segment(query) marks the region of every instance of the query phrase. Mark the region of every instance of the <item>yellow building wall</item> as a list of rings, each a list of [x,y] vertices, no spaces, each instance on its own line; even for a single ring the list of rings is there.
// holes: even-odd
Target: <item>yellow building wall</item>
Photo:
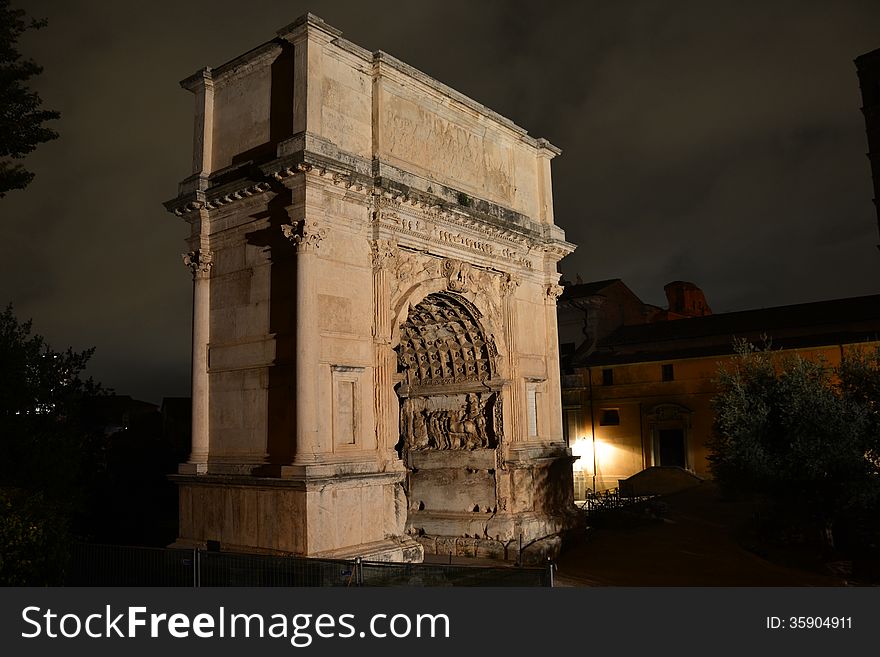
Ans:
[[[580,457],[574,464],[576,499],[582,499],[587,490],[601,491],[616,487],[619,481],[660,462],[656,429],[682,426],[684,433],[686,468],[701,477],[710,478],[707,443],[711,437],[714,418],[711,403],[717,391],[716,379],[721,369],[732,367],[734,356],[722,355],[578,369],[579,377],[567,377],[563,409],[566,417],[567,438],[574,454]],[[848,349],[873,349],[880,346],[880,341],[854,345],[838,345],[777,351],[783,357],[796,355],[814,361],[823,360],[830,368],[839,365],[842,353]],[[618,411],[619,425],[602,426],[603,412]],[[678,419],[657,419],[655,411],[659,407],[679,413]],[[673,381],[662,381],[663,365],[673,365]],[[603,369],[613,370],[613,385],[603,385]]]

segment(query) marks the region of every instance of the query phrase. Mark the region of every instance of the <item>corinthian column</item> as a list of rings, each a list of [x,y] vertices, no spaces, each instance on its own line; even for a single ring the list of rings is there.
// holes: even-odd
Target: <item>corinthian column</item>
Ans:
[[[303,219],[282,227],[285,236],[296,246],[296,324],[295,411],[296,437],[294,465],[307,465],[317,463],[321,452],[318,433],[318,361],[320,350],[320,337],[317,320],[318,316],[316,281],[316,252],[327,231],[315,222]]]
[[[519,377],[517,357],[516,322],[516,307],[515,296],[516,290],[520,283],[518,279],[512,275],[506,273],[501,282],[501,292],[503,296],[503,316],[505,340],[508,352],[508,376],[509,382],[506,386],[507,399],[503,401],[508,410],[510,426],[503,431],[511,444],[523,440],[524,414],[525,408],[522,399],[521,382]]]
[[[547,350],[546,360],[548,377],[546,394],[548,416],[547,431],[547,437],[553,442],[563,443],[561,392],[558,340],[557,309],[558,298],[563,293],[563,287],[555,282],[545,286],[545,318]]]
[[[180,465],[179,472],[189,474],[206,474],[210,448],[209,433],[209,416],[208,345],[210,337],[210,276],[213,255],[211,251],[199,249],[183,255],[183,262],[191,271],[193,279],[192,350],[192,433],[191,452],[188,462]]]
[[[374,374],[374,394],[376,417],[377,447],[387,461],[397,459],[394,448],[399,438],[398,420],[399,406],[393,387],[394,383],[393,376],[396,372],[396,356],[391,347],[391,305],[389,279],[389,269],[395,266],[398,256],[396,240],[382,239],[371,240],[373,275],[373,297],[374,319],[373,333],[376,358]]]

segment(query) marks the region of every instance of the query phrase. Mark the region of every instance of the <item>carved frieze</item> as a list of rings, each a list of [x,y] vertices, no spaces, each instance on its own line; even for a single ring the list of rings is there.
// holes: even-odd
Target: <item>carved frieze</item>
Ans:
[[[453,233],[447,230],[439,229],[438,236],[439,241],[457,245],[464,246],[470,249],[491,255],[495,250],[492,244],[487,242],[471,238],[461,234]]]
[[[468,450],[496,447],[500,427],[496,425],[500,416],[495,411],[497,393],[473,393],[407,398],[401,408],[401,439],[406,449],[415,451],[428,450]]]
[[[401,195],[397,196],[389,192],[381,193],[374,190],[373,195],[374,202],[373,223],[400,234],[417,238],[426,244],[441,243],[481,254],[504,259],[519,267],[534,269],[533,260],[524,253],[525,249],[530,248],[529,240],[519,233],[462,213],[449,210],[438,204],[433,205]],[[460,231],[453,230],[456,225]]]
[[[505,248],[501,250],[501,255],[515,264],[528,269],[532,269],[535,268],[531,259],[520,254],[517,250],[510,248]]]
[[[409,216],[394,209],[389,208],[386,201],[377,201],[378,207],[373,219],[379,224],[396,232],[405,234],[425,240],[429,240],[435,227],[423,218]]]

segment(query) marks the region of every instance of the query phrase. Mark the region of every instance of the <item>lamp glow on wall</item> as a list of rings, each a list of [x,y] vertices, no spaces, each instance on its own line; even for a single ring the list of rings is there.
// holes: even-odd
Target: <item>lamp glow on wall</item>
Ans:
[[[602,438],[598,431],[595,436],[584,436],[576,439],[571,446],[572,455],[580,457],[573,464],[574,470],[582,473],[592,478],[592,490],[596,492],[600,469],[604,473],[625,471],[627,461],[628,451],[618,447],[611,442]]]
[[[575,470],[587,473],[593,477],[592,490],[596,491],[597,463],[598,454],[597,447],[597,441],[595,437],[585,437],[577,438],[571,448],[573,455],[581,458],[574,462],[573,466]]]
[[[571,447],[572,455],[579,457],[573,464],[573,469],[580,472],[589,471],[589,467],[587,467],[588,459],[592,459],[591,440],[586,437],[580,437],[575,440]]]

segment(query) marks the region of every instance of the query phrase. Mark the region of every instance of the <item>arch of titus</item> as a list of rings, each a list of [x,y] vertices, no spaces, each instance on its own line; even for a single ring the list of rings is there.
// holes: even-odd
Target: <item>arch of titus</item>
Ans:
[[[522,544],[524,560],[543,558],[559,549],[560,535],[575,522],[570,454],[563,441],[556,323],[557,261],[574,249],[553,221],[550,160],[561,151],[485,107],[382,52],[371,53],[340,37],[341,33],[311,14],[280,30],[272,40],[218,68],[205,68],[181,83],[196,96],[193,171],[166,207],[192,225],[185,262],[193,273],[192,453],[174,477],[180,492],[179,546],[219,541],[221,549],[396,560],[421,560],[424,552],[515,559]]]

